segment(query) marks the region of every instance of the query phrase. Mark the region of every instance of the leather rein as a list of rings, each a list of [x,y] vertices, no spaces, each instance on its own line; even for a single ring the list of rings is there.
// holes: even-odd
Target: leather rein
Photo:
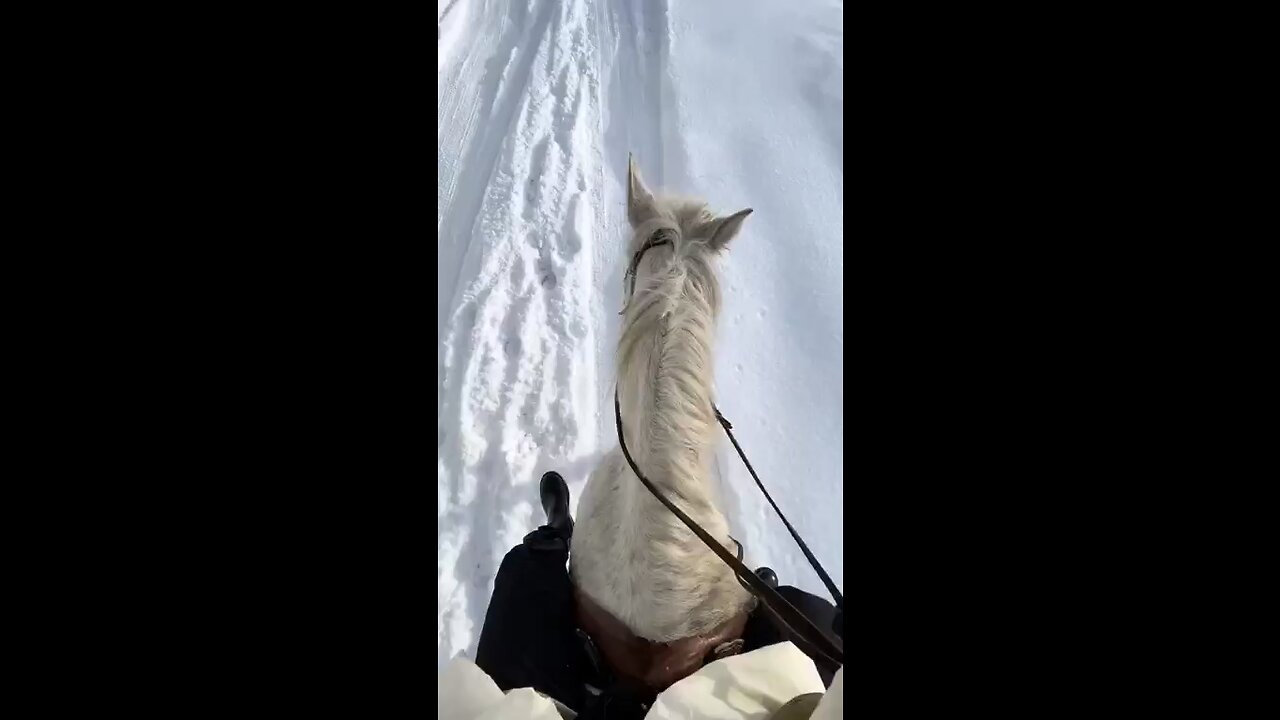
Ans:
[[[843,651],[807,617],[742,563],[740,544],[737,558],[674,503],[644,475],[629,452],[624,436],[618,391],[615,385],[615,420],[620,447],[629,466],[645,487],[733,571],[738,580],[791,636],[791,640],[817,662],[821,662],[833,672],[844,664]],[[732,426],[713,404],[715,415],[757,484],[831,594],[838,609],[843,611],[843,597],[833,582],[766,490],[731,430]],[[636,253],[626,272],[630,282],[628,301],[634,293],[635,277],[643,255],[648,249],[662,245],[674,245],[670,229],[660,229],[654,233]]]

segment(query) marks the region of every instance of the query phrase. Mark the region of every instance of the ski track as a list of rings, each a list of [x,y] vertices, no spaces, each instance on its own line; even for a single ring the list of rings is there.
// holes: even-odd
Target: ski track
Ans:
[[[614,356],[622,298],[622,247],[629,234],[625,213],[627,153],[635,154],[650,185],[699,192],[720,210],[742,198],[713,184],[690,153],[688,107],[671,67],[673,43],[688,37],[689,11],[674,21],[668,0],[438,0],[438,598],[438,666],[459,654],[473,656],[496,572],[506,551],[543,520],[536,485],[543,471],[556,468],[568,480],[574,508],[589,471],[617,441],[611,412]],[[844,492],[841,477],[830,478],[835,486],[804,491],[815,510],[799,518],[786,498],[788,449],[758,455],[782,429],[744,381],[763,388],[786,372],[776,359],[724,356],[717,349],[720,389],[732,392],[724,406],[750,456],[797,527],[815,518],[826,528],[843,521],[823,506]],[[812,267],[756,248],[729,258],[764,254],[755,268],[740,268],[723,275],[730,338],[744,349],[789,333],[778,324],[813,315],[826,296],[751,297],[775,264],[801,264],[794,277],[812,276]],[[783,577],[816,593],[816,575],[795,563],[799,551],[779,549],[785,530],[766,513],[731,446],[717,454],[715,466],[723,508],[748,554],[771,562]],[[828,48],[842,48],[842,32],[792,42],[793,53],[813,69],[798,89],[810,104],[834,107],[813,130],[828,151],[842,152],[842,66],[833,72]],[[799,340],[826,334],[840,337],[834,350],[815,339],[803,348],[809,354],[842,356],[842,318],[827,318]],[[801,398],[826,418],[831,410],[811,384],[771,391],[771,404]],[[826,456],[819,465],[796,460],[796,471],[831,475],[831,453],[842,463],[840,450],[800,447],[801,451]],[[842,550],[821,548],[809,539],[838,584],[843,584]],[[822,258],[841,284],[843,255]],[[773,42],[772,28],[762,21],[756,35]],[[843,432],[838,417],[823,434]],[[769,321],[769,304],[785,319]],[[832,241],[841,243],[842,216]],[[761,228],[754,217],[746,235]]]
[[[496,3],[485,3],[478,16],[492,25],[472,32],[492,40],[481,53],[474,50],[458,64],[458,88],[477,88],[450,96],[441,111],[440,164],[453,182],[441,183],[441,303],[438,417],[438,661],[473,652],[497,567],[506,551],[536,525],[537,478],[553,466],[565,474],[576,497],[591,461],[584,453],[595,444],[597,354],[594,253],[593,229],[600,214],[602,172],[594,139],[598,135],[600,86],[597,70],[597,23],[586,0],[515,0],[504,17]],[[579,418],[592,418],[593,426],[579,429]],[[463,158],[451,166],[450,154]]]

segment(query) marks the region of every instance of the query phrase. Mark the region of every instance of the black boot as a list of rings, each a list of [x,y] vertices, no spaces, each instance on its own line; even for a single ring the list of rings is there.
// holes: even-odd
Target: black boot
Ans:
[[[573,521],[570,515],[569,503],[570,499],[569,490],[565,481],[561,475],[553,470],[543,474],[540,484],[540,495],[542,504],[547,520],[547,526],[552,527],[567,543],[571,540],[573,529]]]
[[[762,567],[755,571],[756,575],[770,587],[776,589],[778,586],[778,579],[776,573],[770,568],[766,567]]]
[[[540,497],[547,519],[547,523],[525,536],[523,544],[534,550],[564,552],[568,551],[573,529],[573,522],[569,512],[569,491],[563,477],[558,473],[551,471],[544,474],[540,483]]]

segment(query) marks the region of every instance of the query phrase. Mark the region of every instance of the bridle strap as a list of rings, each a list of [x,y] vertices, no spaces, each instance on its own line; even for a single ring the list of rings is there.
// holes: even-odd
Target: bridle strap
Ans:
[[[755,482],[798,545],[814,570],[819,576],[831,595],[838,609],[843,609],[843,597],[837,587],[803,540],[782,512],[765,487],[732,432],[732,425],[713,403],[713,409],[717,418]]]
[[[638,268],[645,252],[654,247],[665,245],[674,246],[673,237],[675,233],[669,228],[659,228],[649,237],[633,257],[626,271],[624,279],[629,281],[627,301],[633,296]],[[623,309],[618,315],[625,314],[626,305]]]

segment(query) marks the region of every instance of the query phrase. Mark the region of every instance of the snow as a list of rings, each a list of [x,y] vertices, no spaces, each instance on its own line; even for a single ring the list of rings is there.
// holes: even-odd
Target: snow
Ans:
[[[438,666],[458,654],[473,656],[496,570],[505,552],[542,521],[536,485],[544,470],[558,469],[570,484],[574,505],[597,458],[616,444],[611,405],[614,353],[623,291],[626,155],[633,152],[649,185],[706,198],[718,212],[755,209],[720,264],[724,298],[716,349],[717,401],[765,484],[843,591],[843,6],[838,1],[652,0],[439,0],[438,103]],[[717,461],[726,514],[751,566],[773,566],[782,581],[825,597],[824,589],[726,440]]]

